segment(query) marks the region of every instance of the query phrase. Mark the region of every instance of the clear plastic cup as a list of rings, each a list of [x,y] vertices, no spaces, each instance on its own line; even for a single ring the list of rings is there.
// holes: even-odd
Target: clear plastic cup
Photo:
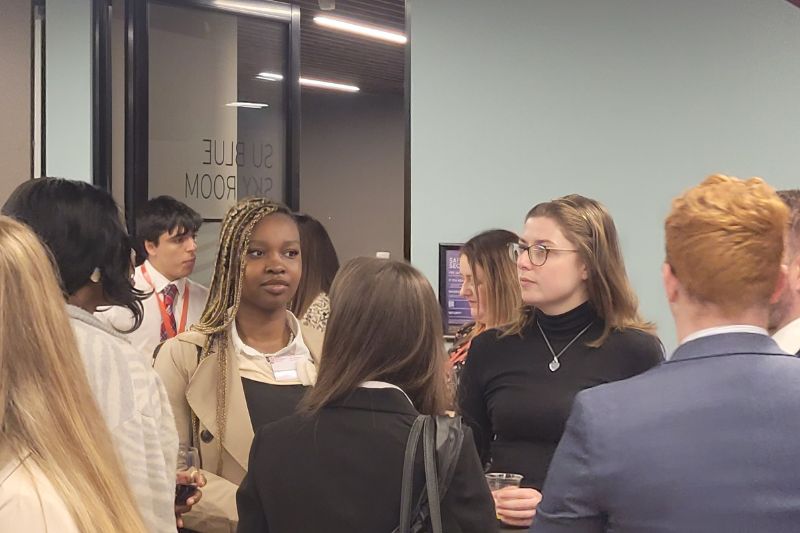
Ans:
[[[489,473],[485,475],[485,477],[488,483],[491,493],[505,488],[512,487],[518,488],[523,478],[522,475],[510,473]],[[496,514],[496,517],[499,521],[501,518],[499,514]]]
[[[485,476],[489,485],[490,491],[494,491],[509,487],[519,487],[523,477],[522,475],[510,473],[487,473]]]

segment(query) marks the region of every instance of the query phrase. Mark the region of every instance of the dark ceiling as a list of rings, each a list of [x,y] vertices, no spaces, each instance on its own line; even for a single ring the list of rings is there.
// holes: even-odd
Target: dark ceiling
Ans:
[[[290,0],[301,8],[301,72],[303,76],[358,85],[362,91],[377,93],[385,92],[402,93],[404,82],[405,45],[388,43],[324,28],[313,22],[313,17],[320,14],[382,27],[405,33],[405,0],[336,0],[334,11],[322,11],[317,0]]]

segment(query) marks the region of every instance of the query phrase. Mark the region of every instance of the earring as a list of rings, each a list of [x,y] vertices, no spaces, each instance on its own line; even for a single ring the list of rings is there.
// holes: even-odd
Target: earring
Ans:
[[[98,283],[101,281],[102,275],[100,270],[99,267],[96,267],[90,276],[90,280],[94,283]]]

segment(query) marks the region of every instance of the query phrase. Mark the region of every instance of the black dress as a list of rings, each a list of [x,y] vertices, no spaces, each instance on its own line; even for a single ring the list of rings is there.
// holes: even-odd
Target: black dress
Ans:
[[[489,471],[522,474],[524,478],[522,485],[540,490],[557,445],[562,435],[575,395],[582,390],[601,384],[625,379],[645,371],[663,361],[663,349],[657,337],[637,330],[613,331],[600,348],[587,347],[586,343],[600,337],[604,324],[588,302],[562,315],[548,316],[536,310],[534,322],[519,335],[501,337],[497,330],[487,331],[474,339],[460,380],[459,399],[461,413],[472,427],[479,453],[484,464],[491,463]],[[581,330],[590,324],[589,329],[559,357],[560,369],[551,372],[549,365],[553,358],[535,321],[540,324],[557,355]]]
[[[263,426],[281,419],[294,413],[299,403],[307,390],[304,385],[284,385],[268,384],[245,378],[241,379],[254,433]]]

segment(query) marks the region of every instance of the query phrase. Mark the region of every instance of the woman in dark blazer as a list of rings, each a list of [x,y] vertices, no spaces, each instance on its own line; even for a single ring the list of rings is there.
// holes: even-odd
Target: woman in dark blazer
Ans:
[[[240,533],[338,533],[390,533],[399,525],[401,482],[405,447],[412,423],[419,414],[442,414],[448,405],[447,359],[443,349],[440,312],[429,282],[416,270],[407,264],[390,260],[359,258],[346,265],[338,275],[331,290],[331,311],[317,383],[302,402],[299,413],[262,428],[256,435],[250,454],[249,470],[237,494]],[[495,510],[468,427],[465,437],[452,480],[441,505],[445,533],[496,532]],[[421,453],[417,457],[413,501],[420,493],[424,480]]]

